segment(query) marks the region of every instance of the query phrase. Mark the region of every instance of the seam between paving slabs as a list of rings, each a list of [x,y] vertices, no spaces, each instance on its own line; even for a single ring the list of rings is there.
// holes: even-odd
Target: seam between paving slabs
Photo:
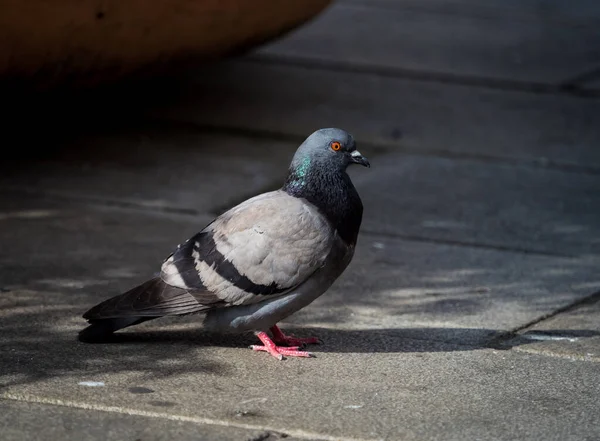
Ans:
[[[79,203],[91,207],[110,208],[119,210],[129,210],[148,215],[175,215],[187,218],[197,218],[201,216],[214,217],[219,215],[228,208],[255,195],[242,194],[226,203],[219,206],[212,210],[203,211],[187,208],[162,205],[145,204],[144,201],[123,200],[87,195],[74,194],[69,192],[51,191],[41,191],[30,187],[0,186],[0,192],[11,193],[22,193],[47,199]],[[495,244],[468,242],[448,239],[380,232],[363,229],[361,234],[372,238],[384,237],[412,242],[430,243],[470,248],[477,248],[504,252],[570,259],[574,259],[578,256],[551,252],[549,251],[507,246]],[[264,189],[273,189],[273,185],[268,185]]]
[[[561,314],[570,312],[580,307],[593,304],[600,301],[600,290],[587,296],[572,302],[551,312],[540,316],[524,324],[493,337],[488,344],[489,348],[502,349],[507,349],[505,343],[510,340],[519,337],[519,333],[545,321]]]
[[[482,162],[492,164],[521,166],[537,170],[554,170],[569,173],[600,175],[600,166],[587,166],[552,160],[548,158],[517,158],[469,152],[462,152],[435,148],[409,146],[398,141],[382,142],[371,142],[363,140],[359,140],[360,149],[365,151],[369,158],[375,158],[382,154],[393,153],[408,154],[421,157],[437,157],[451,159]],[[250,138],[290,142],[298,145],[304,141],[306,137],[291,133],[273,130],[231,126],[224,124],[211,124],[199,123],[166,117],[166,119],[160,118],[153,119],[158,124],[167,121],[174,126],[196,130],[201,133],[236,136]]]
[[[31,196],[60,201],[66,201],[79,202],[91,206],[98,206],[121,209],[133,209],[136,211],[144,212],[172,214],[188,216],[197,216],[205,213],[192,208],[180,207],[168,205],[160,205],[145,201],[142,199],[119,199],[86,194],[79,194],[66,191],[46,190],[41,190],[36,187],[4,185],[0,185],[0,192],[9,193],[23,193]]]
[[[384,237],[414,242],[420,242],[442,244],[446,245],[485,249],[506,252],[553,257],[572,259],[577,258],[577,256],[568,254],[558,253],[542,250],[536,250],[527,248],[506,246],[502,245],[486,243],[479,243],[439,238],[433,238],[422,236],[397,234],[399,233],[380,232],[363,229],[360,234],[375,237]]]
[[[331,71],[362,75],[375,75],[383,77],[398,78],[421,82],[430,82],[453,85],[529,93],[540,95],[560,95],[586,99],[600,99],[600,91],[592,89],[583,89],[572,83],[555,85],[551,84],[485,77],[470,75],[462,75],[445,72],[437,72],[370,64],[333,60],[327,60],[320,58],[310,58],[304,56],[260,53],[249,56],[239,61],[248,63],[281,65],[313,70]]]
[[[326,435],[303,430],[275,428],[270,426],[248,424],[208,418],[180,415],[114,406],[109,406],[73,401],[48,398],[21,394],[3,393],[0,397],[6,400],[41,404],[54,405],[87,410],[92,410],[137,416],[166,419],[174,421],[187,422],[199,424],[229,427],[251,430],[269,431],[303,439],[327,441],[381,441],[381,439],[374,438],[368,439]]]

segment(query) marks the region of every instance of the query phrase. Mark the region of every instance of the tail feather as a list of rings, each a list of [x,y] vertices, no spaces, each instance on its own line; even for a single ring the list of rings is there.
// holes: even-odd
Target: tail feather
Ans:
[[[121,329],[138,324],[142,322],[164,316],[183,315],[203,311],[209,309],[210,305],[200,304],[196,298],[187,290],[169,285],[156,277],[124,293],[108,299],[93,307],[84,314],[83,318],[87,319],[90,325],[79,333],[79,340],[88,342],[106,340],[113,333]]]
[[[90,320],[90,325],[79,332],[78,337],[80,341],[90,343],[95,343],[110,340],[114,332],[124,328],[138,324],[159,317],[131,317],[129,318],[120,318],[106,319]]]

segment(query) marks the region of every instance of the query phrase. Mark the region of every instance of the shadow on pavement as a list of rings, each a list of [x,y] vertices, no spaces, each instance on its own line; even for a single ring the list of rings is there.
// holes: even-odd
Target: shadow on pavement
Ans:
[[[67,306],[51,310],[43,307],[35,308],[25,306],[22,312],[13,307],[13,313],[3,317],[0,359],[0,388],[13,385],[33,383],[54,377],[67,376],[84,376],[89,377],[119,373],[136,372],[151,380],[176,375],[198,373],[229,376],[238,357],[251,357],[248,345],[258,343],[252,334],[220,335],[205,332],[194,326],[199,317],[186,318],[181,322],[191,326],[180,330],[166,329],[161,331],[160,326],[177,325],[182,320],[166,319],[154,322],[157,328],[149,329],[132,329],[115,334],[113,340],[99,344],[77,342],[77,329],[74,322],[79,318],[79,307]],[[309,348],[318,357],[327,353],[385,353],[389,354],[470,351],[489,348],[506,349],[535,342],[531,339],[504,335],[499,331],[482,328],[420,327],[386,329],[341,329],[286,326],[284,332],[300,336],[318,336],[324,343]],[[206,359],[202,351],[210,347],[239,348],[237,352],[231,352],[231,365]],[[600,333],[588,330],[553,330],[554,334],[582,338],[596,336]]]

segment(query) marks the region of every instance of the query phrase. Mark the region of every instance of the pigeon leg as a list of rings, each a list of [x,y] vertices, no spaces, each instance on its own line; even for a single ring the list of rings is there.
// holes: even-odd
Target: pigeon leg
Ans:
[[[276,344],[290,346],[302,346],[306,344],[320,344],[321,342],[317,337],[297,338],[292,335],[285,335],[280,328],[276,325],[275,325],[269,329],[273,335],[273,340]]]
[[[313,355],[308,352],[298,350],[298,346],[290,347],[283,347],[277,346],[265,332],[257,332],[256,335],[261,341],[265,346],[255,345],[250,346],[250,348],[256,351],[263,351],[267,352],[271,355],[279,360],[282,360],[284,356],[297,357],[312,357]]]

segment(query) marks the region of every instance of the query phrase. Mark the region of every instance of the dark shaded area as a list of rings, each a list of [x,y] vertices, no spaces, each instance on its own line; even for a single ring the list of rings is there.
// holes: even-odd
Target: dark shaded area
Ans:
[[[123,133],[134,133],[141,130],[155,131],[157,125],[166,125],[149,117],[145,113],[154,106],[167,106],[171,100],[176,100],[182,92],[178,82],[164,78],[137,78],[88,89],[65,89],[61,88],[42,91],[33,91],[0,83],[0,93],[3,98],[3,103],[10,111],[6,117],[5,127],[8,135],[14,135],[12,139],[18,142],[19,148],[5,147],[5,159],[41,160],[59,156],[61,151],[76,150],[69,153],[83,154],[88,149],[80,144],[83,137]],[[39,143],[36,153],[33,157],[30,148]],[[101,161],[96,152],[96,158]]]
[[[316,336],[324,343],[317,345],[307,345],[306,349],[312,352],[317,356],[321,353],[403,353],[468,351],[490,348],[507,351],[511,348],[538,342],[527,336],[536,335],[566,338],[588,338],[598,336],[600,332],[586,329],[576,330],[567,330],[555,329],[550,332],[532,331],[520,335],[482,328],[447,328],[425,327],[380,329],[347,330],[306,327],[300,328],[288,327],[284,329],[298,337]],[[145,332],[130,330],[129,331],[115,334],[103,343],[120,345],[155,344],[159,345],[186,342],[202,347],[211,346],[242,348],[257,342],[251,334],[237,335],[227,335],[208,333],[201,330],[175,331],[170,330]]]
[[[75,308],[62,308],[60,314],[40,308],[40,312],[15,314],[2,319],[2,334],[0,356],[0,364],[3,368],[0,382],[4,388],[11,385],[31,383],[58,376],[106,374],[133,371],[142,373],[144,378],[150,383],[152,379],[188,373],[211,373],[221,375],[228,375],[228,367],[220,363],[204,360],[198,350],[202,348],[188,339],[174,339],[165,345],[151,343],[152,333],[147,345],[129,344],[117,344],[95,345],[77,342],[77,333],[56,329],[57,324],[67,319],[77,317],[79,311]],[[133,393],[149,393],[150,389],[136,385],[129,390]]]

